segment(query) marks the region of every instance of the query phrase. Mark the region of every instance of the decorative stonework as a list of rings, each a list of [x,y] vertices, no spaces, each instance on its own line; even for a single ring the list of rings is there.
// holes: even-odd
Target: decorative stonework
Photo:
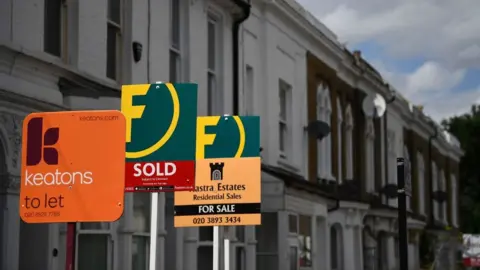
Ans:
[[[11,169],[15,170],[19,169],[20,165],[19,157],[20,159],[21,141],[22,117],[14,114],[4,112],[0,112],[0,126],[2,126],[6,129],[7,135],[6,133],[7,139],[7,144],[6,148],[10,150],[7,154],[6,158],[11,161]]]
[[[19,176],[15,176],[11,174],[5,173],[7,174],[0,174],[0,192],[5,191],[18,191],[20,187],[20,178]]]

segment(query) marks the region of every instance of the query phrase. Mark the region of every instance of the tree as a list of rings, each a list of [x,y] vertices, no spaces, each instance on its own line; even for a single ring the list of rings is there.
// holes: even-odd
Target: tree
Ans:
[[[460,116],[455,116],[442,121],[442,126],[451,133],[458,138],[465,153],[460,162],[460,204],[461,226],[462,232],[471,233],[480,233],[480,156],[480,105],[473,105],[471,111]]]

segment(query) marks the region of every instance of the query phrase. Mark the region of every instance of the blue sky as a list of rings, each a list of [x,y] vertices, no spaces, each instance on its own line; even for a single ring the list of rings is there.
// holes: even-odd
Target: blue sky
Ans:
[[[425,106],[425,112],[438,121],[447,117],[464,113],[469,110],[472,104],[480,102],[480,34],[480,17],[477,12],[480,8],[480,1],[474,0],[387,0],[296,0],[301,4],[337,35],[339,41],[346,44],[349,49],[362,51],[362,57],[368,61],[380,72],[382,76],[413,104]]]

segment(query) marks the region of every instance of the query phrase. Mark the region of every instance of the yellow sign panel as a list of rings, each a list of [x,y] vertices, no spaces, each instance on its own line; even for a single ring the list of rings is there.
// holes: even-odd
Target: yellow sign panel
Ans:
[[[195,191],[175,192],[175,216],[174,223],[175,227],[218,226],[253,225],[257,225],[261,224],[260,204],[261,200],[261,177],[259,173],[261,169],[261,161],[260,157],[250,157],[248,158],[232,158],[202,159],[196,161],[196,180]]]

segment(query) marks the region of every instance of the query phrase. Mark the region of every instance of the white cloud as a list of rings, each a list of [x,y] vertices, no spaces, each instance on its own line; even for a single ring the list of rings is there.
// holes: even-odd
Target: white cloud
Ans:
[[[466,89],[460,92],[452,90],[462,82],[468,69],[480,67],[480,17],[478,13],[480,9],[480,0],[387,0],[340,0],[297,0],[316,16],[339,37],[340,41],[353,45],[362,42],[374,42],[382,46],[391,59],[415,58],[420,57],[427,60],[419,67],[410,73],[398,72],[391,63],[386,63],[381,59],[368,59],[379,71],[386,80],[414,103],[424,105],[426,110],[431,113],[434,118],[439,119],[452,113],[466,112],[473,102],[477,102],[480,95],[480,86],[476,89]]]

